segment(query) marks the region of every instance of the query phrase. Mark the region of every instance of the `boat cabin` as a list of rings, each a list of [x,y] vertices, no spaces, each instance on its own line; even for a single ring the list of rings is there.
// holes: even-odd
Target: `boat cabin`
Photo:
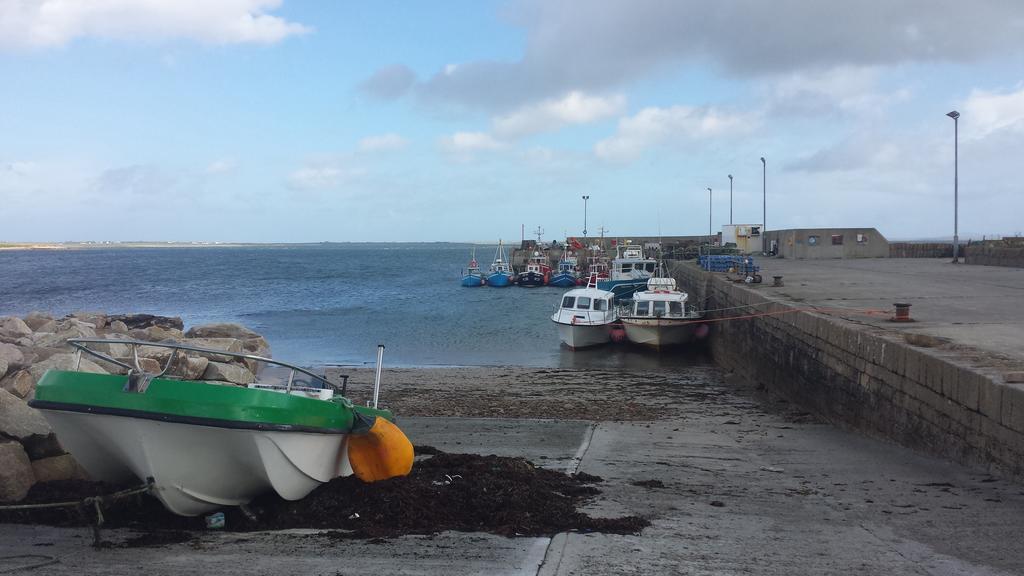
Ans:
[[[636,317],[652,317],[681,318],[685,317],[685,298],[677,300],[634,300],[632,308],[632,315]]]
[[[561,308],[568,310],[590,310],[602,312],[610,310],[612,297],[610,296],[602,298],[598,298],[589,296],[579,296],[565,295],[562,300]]]

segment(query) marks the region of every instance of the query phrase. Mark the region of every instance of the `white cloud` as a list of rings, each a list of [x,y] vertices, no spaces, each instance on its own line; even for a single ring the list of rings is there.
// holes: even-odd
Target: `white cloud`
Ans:
[[[147,40],[173,38],[185,38],[213,44],[256,43],[274,43],[290,36],[308,33],[311,28],[266,13],[279,7],[282,0],[79,0],[8,0],[0,3],[0,47],[19,48],[41,48],[62,46],[78,38],[135,39]]]
[[[994,132],[1007,128],[1024,130],[1024,86],[1014,92],[1001,93],[978,90],[973,90],[963,106],[961,122],[964,126],[965,132],[969,137],[982,138]]]
[[[17,176],[24,176],[29,175],[37,171],[38,166],[35,162],[25,161],[12,161],[10,162],[0,163],[0,173],[5,173]]]
[[[220,174],[233,171],[237,165],[233,159],[227,158],[221,158],[210,163],[207,167],[205,171],[208,174]]]
[[[551,99],[522,107],[506,115],[495,118],[493,124],[495,134],[502,138],[514,138],[536,133],[556,130],[566,125],[577,124],[585,124],[605,119],[621,113],[626,106],[626,98],[620,94],[606,97],[592,96],[579,91],[572,91],[560,98]]]
[[[616,134],[595,144],[595,154],[604,160],[615,161],[630,161],[640,156],[645,149],[677,141],[707,139],[748,132],[760,122],[758,116],[727,112],[712,108],[680,106],[666,108],[648,107],[633,116],[620,119]]]
[[[442,148],[451,152],[471,152],[491,150],[495,150],[500,148],[504,145],[488,133],[480,132],[457,132],[451,135],[442,137],[439,142]]]
[[[359,141],[358,146],[360,151],[368,152],[391,151],[400,150],[408,147],[409,141],[398,134],[394,133],[388,133],[379,135],[366,137]]]
[[[288,176],[287,184],[290,189],[302,191],[323,190],[336,188],[340,185],[364,174],[362,169],[347,166],[340,160],[334,159],[312,162],[294,171]]]
[[[868,115],[880,115],[892,104],[908,100],[911,95],[908,89],[900,89],[887,93],[879,87],[880,69],[876,67],[859,67],[843,66],[828,70],[815,72],[797,72],[788,74],[773,80],[770,85],[769,94],[771,112],[802,115],[835,112]]]

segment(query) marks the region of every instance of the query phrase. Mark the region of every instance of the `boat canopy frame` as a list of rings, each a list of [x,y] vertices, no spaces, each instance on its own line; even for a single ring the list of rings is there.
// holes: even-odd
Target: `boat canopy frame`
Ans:
[[[343,380],[340,387],[326,378],[304,368],[282,361],[255,355],[218,349],[205,348],[171,341],[153,342],[130,339],[75,338],[66,340],[68,344],[75,348],[75,371],[79,370],[83,352],[126,369],[129,377],[125,391],[145,392],[151,379],[164,377],[173,365],[178,356],[179,351],[226,356],[254,361],[286,368],[290,371],[285,389],[286,393],[302,387],[294,386],[296,372],[306,375],[321,383],[321,389],[327,388],[337,391],[344,397],[346,393],[348,375],[338,375]],[[153,374],[145,372],[140,365],[138,351],[139,346],[157,347],[171,349],[171,354],[160,372]],[[119,360],[101,351],[89,348],[89,344],[119,344],[131,346],[133,366]]]

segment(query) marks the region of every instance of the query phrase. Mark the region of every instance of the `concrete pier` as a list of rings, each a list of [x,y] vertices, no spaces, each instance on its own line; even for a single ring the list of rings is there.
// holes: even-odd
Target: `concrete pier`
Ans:
[[[738,283],[726,275],[703,272],[694,263],[673,263],[672,272],[711,311],[713,354],[718,364],[753,382],[782,393],[837,424],[1018,480],[1024,473],[1024,270],[950,264],[948,260],[873,259],[804,261],[761,259],[762,277],[783,276],[784,286]],[[890,322],[895,302],[910,303],[912,323]]]

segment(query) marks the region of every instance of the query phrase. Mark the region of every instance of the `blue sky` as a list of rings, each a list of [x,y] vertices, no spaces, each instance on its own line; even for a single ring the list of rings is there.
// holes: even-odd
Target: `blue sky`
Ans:
[[[365,4],[263,0],[55,2],[51,0],[0,0],[0,241],[143,240],[293,242],[314,241],[493,241],[542,227],[547,238],[583,233],[583,194],[590,195],[588,221],[591,234],[603,225],[614,236],[706,233],[709,186],[712,190],[715,226],[728,222],[728,174],[735,176],[734,220],[752,223],[761,221],[761,156],[767,157],[768,227],[876,226],[890,238],[926,238],[952,235],[952,109],[960,110],[960,236],[1021,233],[1024,196],[1016,165],[1024,154],[1024,8],[1014,1],[977,2],[965,13],[960,2],[927,1],[843,3],[793,0],[708,3],[637,1],[374,2]]]

